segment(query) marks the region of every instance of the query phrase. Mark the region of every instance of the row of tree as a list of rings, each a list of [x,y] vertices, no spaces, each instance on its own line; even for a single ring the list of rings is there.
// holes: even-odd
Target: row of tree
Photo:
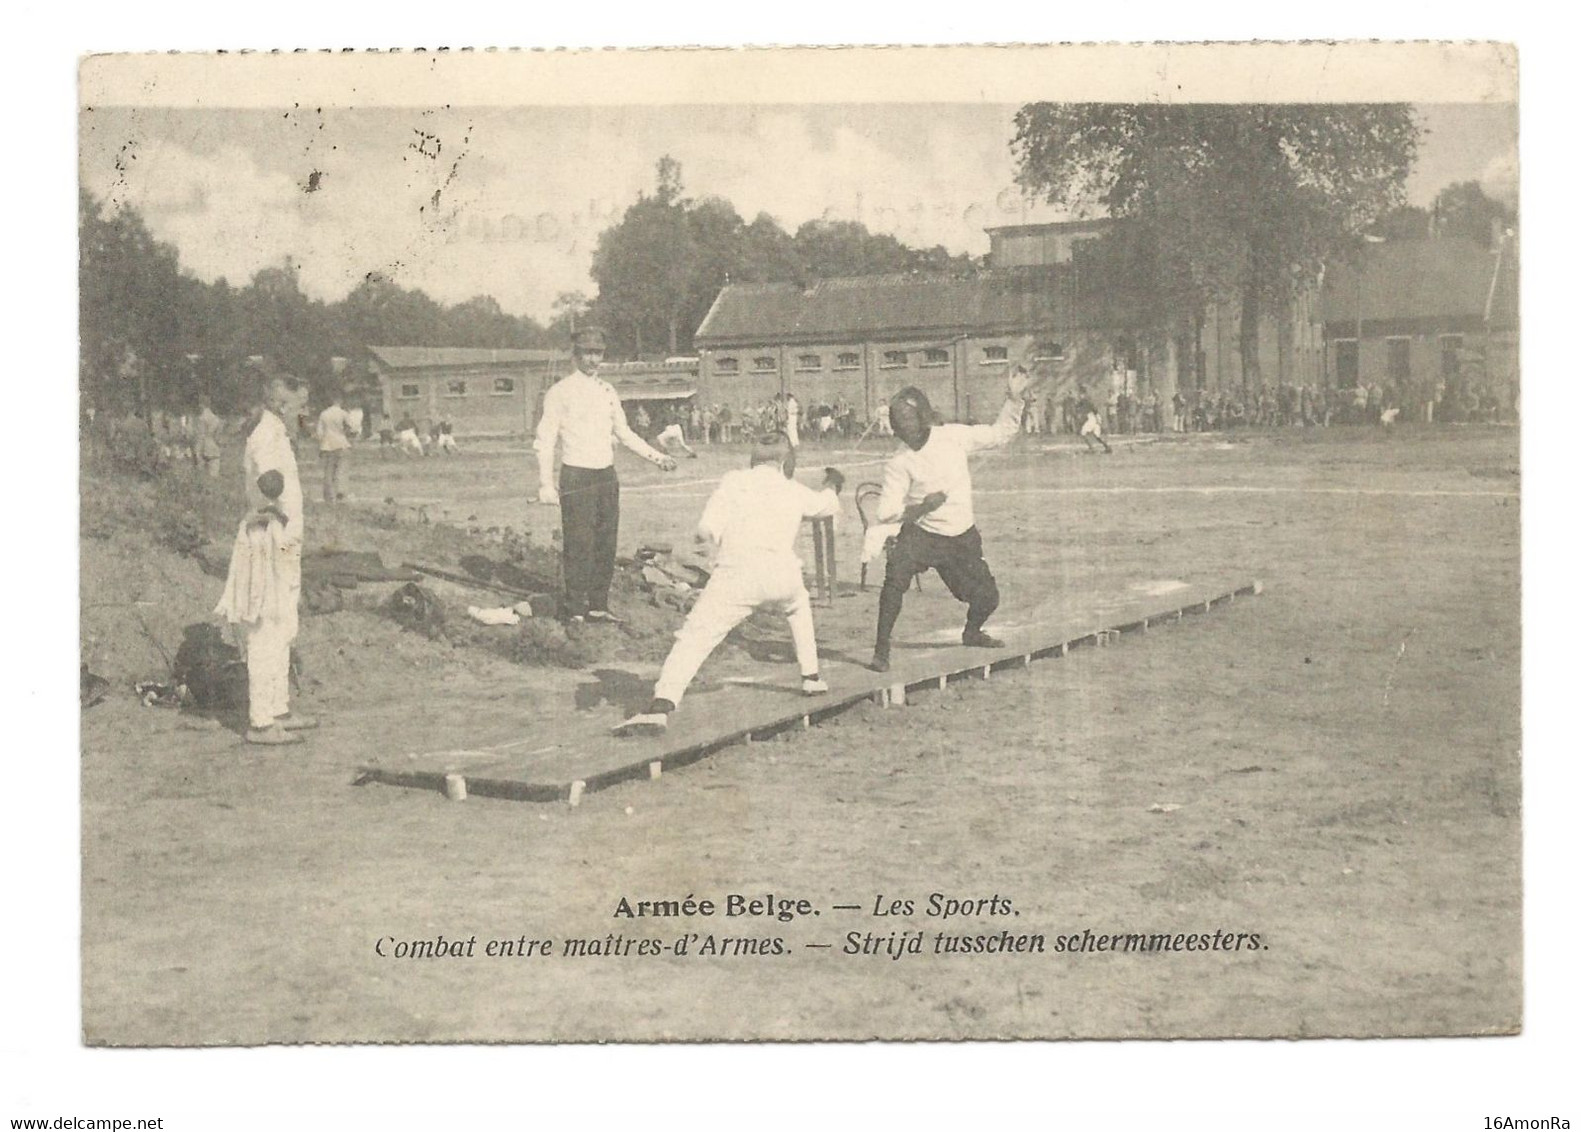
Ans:
[[[250,357],[309,381],[320,395],[332,381],[331,358],[350,358],[360,367],[366,345],[470,346],[488,348],[567,347],[575,326],[595,322],[608,329],[612,357],[685,354],[707,309],[726,281],[781,281],[887,272],[946,272],[972,269],[972,260],[937,247],[920,251],[854,222],[809,221],[791,234],[765,213],[748,224],[721,198],[694,200],[683,197],[679,165],[667,157],[658,163],[656,189],[638,199],[598,240],[591,272],[598,294],[564,292],[557,298],[548,325],[506,312],[488,295],[445,307],[420,290],[404,288],[372,271],[345,298],[329,303],[305,295],[292,262],[262,269],[239,288],[223,278],[208,284],[182,270],[175,247],[155,239],[134,208],[108,209],[85,190],[79,194],[80,372],[85,402],[113,411],[188,408],[206,391],[221,406],[236,407]]]
[[[493,298],[483,295],[446,308],[419,290],[408,290],[373,272],[343,299],[330,303],[308,297],[300,288],[297,269],[290,261],[258,271],[245,286],[235,287],[223,278],[208,284],[181,269],[175,248],[154,238],[134,208],[108,209],[85,190],[79,194],[79,334],[81,390],[87,403],[111,411],[191,408],[200,393],[209,393],[220,406],[236,408],[244,369],[251,357],[322,387],[332,381],[331,358],[362,359],[366,344],[531,347],[552,343],[557,330],[505,312]]]

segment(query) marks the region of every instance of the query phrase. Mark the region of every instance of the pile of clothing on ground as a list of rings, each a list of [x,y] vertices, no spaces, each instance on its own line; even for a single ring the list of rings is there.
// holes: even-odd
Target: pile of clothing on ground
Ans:
[[[654,544],[640,547],[634,557],[621,563],[639,580],[639,586],[655,603],[688,612],[709,579],[710,573],[706,560],[699,554],[682,551],[665,544]]]

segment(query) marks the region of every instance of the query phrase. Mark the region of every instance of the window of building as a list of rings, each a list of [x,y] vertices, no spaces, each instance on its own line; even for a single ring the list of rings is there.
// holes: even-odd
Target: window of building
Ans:
[[[925,351],[922,366],[927,367],[935,367],[946,366],[950,364],[950,353],[947,349],[939,348],[930,348]]]
[[[511,378],[502,377],[494,379],[493,386],[493,392],[496,394],[511,394],[515,392],[516,388],[516,384],[515,379]]]
[[[1009,351],[1007,346],[988,346],[984,348],[981,364],[988,365],[1004,364],[1008,362]]]
[[[403,383],[400,387],[399,397],[403,399],[414,399],[419,397],[421,392],[419,383]]]
[[[1335,339],[1334,346],[1335,375],[1339,386],[1346,388],[1351,388],[1357,386],[1359,373],[1359,362],[1358,343],[1356,339]]]
[[[815,372],[822,370],[822,360],[819,354],[803,354],[797,357],[796,367],[797,372]]]
[[[1387,376],[1393,382],[1403,382],[1410,378],[1410,352],[1411,340],[1407,337],[1392,337],[1387,339]]]
[[[1440,335],[1440,371],[1442,379],[1449,380],[1459,377],[1461,370],[1461,361],[1464,344],[1463,335]]]
[[[778,369],[776,358],[768,355],[753,358],[752,372],[757,373],[776,373]]]
[[[447,382],[446,397],[463,397],[467,395],[467,384],[465,380],[455,379]]]
[[[843,352],[837,355],[835,370],[855,370],[861,368],[861,355],[857,352]]]
[[[902,350],[890,350],[884,352],[882,356],[881,368],[892,368],[903,367],[907,365],[907,352]]]
[[[1064,359],[1064,351],[1062,343],[1050,341],[1040,341],[1036,343],[1033,355],[1033,359],[1037,361],[1058,361]]]
[[[715,359],[714,368],[716,374],[735,374],[739,372],[739,359],[734,357],[723,357]]]

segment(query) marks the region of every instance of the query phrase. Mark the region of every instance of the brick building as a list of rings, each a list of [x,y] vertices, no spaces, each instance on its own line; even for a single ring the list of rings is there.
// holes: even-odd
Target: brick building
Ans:
[[[1006,369],[1015,362],[1038,363],[1056,397],[1082,386],[1101,398],[1121,389],[1141,397],[1152,391],[1167,400],[1180,382],[1182,343],[1168,332],[1141,270],[1112,239],[1113,221],[1085,221],[992,228],[988,269],[968,276],[936,277],[889,275],[819,280],[815,282],[731,284],[724,287],[696,333],[701,399],[733,406],[758,403],[780,391],[792,391],[804,405],[843,399],[868,416],[903,385],[921,387],[941,411],[960,420],[980,417],[997,407]],[[1323,349],[1315,302],[1302,300],[1280,327],[1271,320],[1262,329],[1265,381],[1320,381]],[[1240,388],[1238,303],[1210,309],[1196,373],[1201,384]]]
[[[489,349],[450,347],[404,347],[370,346],[368,368],[375,387],[357,401],[369,400],[396,420],[409,413],[423,431],[440,419],[450,419],[458,436],[522,436],[532,433],[541,412],[543,396],[551,384],[571,371],[571,358],[567,351],[539,349]],[[599,375],[612,384],[628,409],[639,403],[684,404],[696,394],[698,366],[696,358],[678,358],[665,361],[616,363],[602,366]]]
[[[457,436],[524,435],[534,426],[544,390],[559,376],[569,371],[569,355],[563,351],[532,349],[488,349],[453,347],[405,347],[369,346],[369,370],[377,380],[382,410],[397,420],[409,413],[423,430],[442,418],[453,422]]]
[[[1471,382],[1480,396],[1495,398],[1503,409],[1514,409],[1518,398],[1518,248],[1514,234],[1501,234],[1490,249],[1466,239],[1443,237],[1366,244],[1354,264],[1336,264],[1327,274],[1322,294],[1322,310],[1331,379],[1341,387],[1354,387],[1358,381],[1392,387],[1405,402],[1433,402]]]

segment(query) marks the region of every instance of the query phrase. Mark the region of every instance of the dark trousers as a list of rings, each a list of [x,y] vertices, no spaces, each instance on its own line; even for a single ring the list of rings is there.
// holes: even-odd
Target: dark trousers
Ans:
[[[583,615],[591,609],[607,609],[609,592],[613,576],[619,521],[619,484],[614,468],[592,469],[561,466],[559,487],[562,522],[562,564],[566,596],[565,615]]]
[[[904,597],[914,576],[933,568],[954,597],[968,605],[965,629],[968,634],[978,631],[998,606],[1000,597],[997,584],[982,554],[981,534],[975,526],[956,536],[935,535],[909,523],[904,525],[888,558],[886,576],[880,593],[876,651],[887,655],[894,626],[900,613]]]

